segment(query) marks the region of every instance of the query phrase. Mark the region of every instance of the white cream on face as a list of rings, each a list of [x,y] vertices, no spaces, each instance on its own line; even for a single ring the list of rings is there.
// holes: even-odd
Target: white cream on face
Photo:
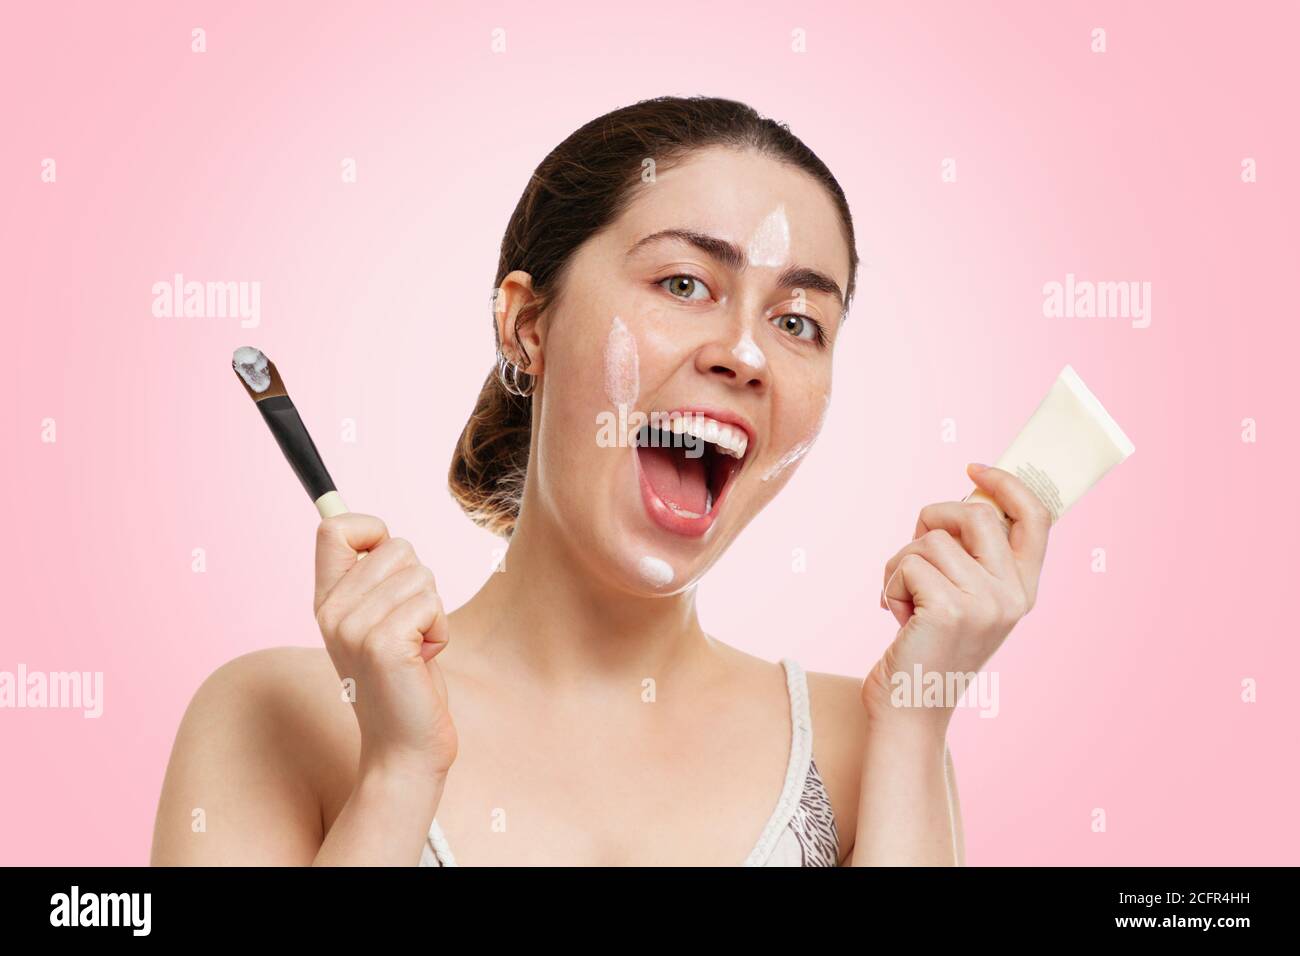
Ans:
[[[756,266],[779,267],[785,265],[789,258],[790,242],[790,229],[783,205],[780,205],[764,218],[749,241],[747,253],[749,265]]]
[[[816,424],[808,438],[797,443],[790,449],[761,477],[761,481],[765,482],[777,477],[789,467],[804,457],[814,444],[824,423],[830,405],[830,393],[826,393],[822,411]]]
[[[765,356],[754,340],[750,331],[747,328],[736,345],[732,350],[732,354],[737,360],[757,369],[762,369],[766,364]]]
[[[630,406],[634,404],[639,393],[639,364],[636,341],[620,317],[614,316],[607,338],[604,357],[605,389],[607,397],[612,404]]]
[[[269,386],[271,381],[268,369],[268,359],[260,350],[250,347],[240,347],[233,352],[232,364],[236,372],[252,391],[259,393],[265,391]]]
[[[644,580],[653,585],[662,587],[671,583],[674,576],[673,570],[669,564],[661,559],[647,554],[640,559],[638,569],[641,576]]]

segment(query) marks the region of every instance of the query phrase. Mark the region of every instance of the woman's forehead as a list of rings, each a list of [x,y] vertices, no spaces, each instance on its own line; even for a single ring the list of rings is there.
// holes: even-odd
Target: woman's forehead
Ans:
[[[837,208],[824,187],[805,172],[750,151],[711,148],[634,186],[635,197],[610,233],[621,245],[620,254],[629,251],[648,237],[662,232],[681,231],[711,236],[748,250],[757,246],[769,250],[773,247],[762,238],[773,233],[788,234],[788,260],[835,275],[842,287],[847,280],[848,253]],[[760,258],[753,265],[773,264]]]

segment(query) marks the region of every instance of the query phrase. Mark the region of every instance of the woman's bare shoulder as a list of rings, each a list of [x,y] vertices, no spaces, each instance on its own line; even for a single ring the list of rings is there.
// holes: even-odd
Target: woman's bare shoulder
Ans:
[[[196,690],[177,731],[158,808],[153,853],[154,863],[309,863],[323,837],[322,816],[337,786],[347,785],[348,753],[356,754],[356,723],[324,648],[275,647],[244,654],[216,668]]]
[[[214,670],[196,692],[189,708],[200,717],[212,717],[224,720],[241,717],[271,724],[277,740],[293,739],[285,734],[292,728],[305,729],[309,726],[333,734],[355,724],[344,689],[324,648],[282,646],[257,650],[232,659]],[[295,747],[309,746],[312,740],[294,740]]]
[[[323,647],[282,646],[257,650],[237,657],[218,668],[205,683],[212,706],[221,711],[242,710],[268,733],[263,738],[266,748],[303,770],[323,791],[329,781],[338,782],[338,767],[346,767],[359,748],[359,730],[352,708],[352,698]],[[196,702],[205,691],[201,687]]]

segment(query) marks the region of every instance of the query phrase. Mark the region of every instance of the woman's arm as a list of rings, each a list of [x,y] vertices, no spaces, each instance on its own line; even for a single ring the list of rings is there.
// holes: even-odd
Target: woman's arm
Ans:
[[[196,693],[178,731],[158,810],[152,859],[155,864],[330,865],[417,865],[457,748],[457,736],[448,708],[446,683],[433,659],[445,648],[450,634],[431,570],[420,563],[410,542],[389,537],[385,524],[375,516],[347,513],[324,519],[317,530],[314,611],[328,657],[304,649],[284,648],[245,655],[217,670]],[[353,783],[343,809],[326,836],[320,797],[328,780]],[[352,695],[343,698],[338,680],[347,680]]]
[[[359,780],[312,862],[317,866],[412,866],[417,864],[445,784],[445,776],[431,781],[394,769],[392,773],[383,775],[372,773]]]
[[[953,855],[958,866],[965,866],[964,830],[962,820],[955,773],[950,750],[945,743],[945,775],[949,817],[952,829],[954,848]],[[842,866],[865,865],[879,865],[885,861],[871,862],[880,855],[880,837],[874,833],[866,834],[867,843],[862,843],[863,851],[859,855],[857,843],[865,837],[860,831],[855,837],[855,841]],[[887,803],[890,798],[888,793],[872,792],[869,796],[865,778],[859,787],[860,803],[857,820],[864,821],[868,818],[862,815],[868,812],[882,813],[889,818],[900,816],[881,804]],[[909,853],[906,859],[908,863],[916,862]],[[878,747],[877,756],[882,751]]]
[[[980,502],[947,502],[927,506],[920,514],[913,540],[886,563],[881,603],[901,624],[895,639],[863,683],[862,702],[868,716],[853,864],[858,865],[961,865],[964,860],[964,840],[952,764],[946,741],[948,723],[966,685],[984,666],[1015,625],[1033,606],[1051,524],[1051,514],[1018,477],[1000,469],[974,465],[967,469],[980,489],[990,495],[1010,520],[1009,534],[995,510]]]
[[[939,866],[961,865],[964,855],[961,843],[960,815],[943,726],[934,721],[912,719],[932,715],[902,712],[892,717],[869,720],[862,771],[855,843],[851,859],[854,866],[924,865]]]
[[[355,781],[351,796],[325,836],[318,783],[322,768],[348,764],[329,748],[343,750],[324,713],[322,702],[345,708],[334,693],[324,694],[303,648],[279,648],[239,657],[215,671],[196,692],[178,731],[158,807],[151,858],[152,865],[416,865],[446,778],[421,778],[395,767],[375,768]]]

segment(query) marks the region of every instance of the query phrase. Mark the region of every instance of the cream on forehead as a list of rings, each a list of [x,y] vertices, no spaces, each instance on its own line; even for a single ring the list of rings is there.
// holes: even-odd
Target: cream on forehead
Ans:
[[[815,442],[824,423],[830,405],[830,392],[824,396],[823,409],[815,426],[808,438],[797,443],[789,450],[759,479],[764,482],[774,479],[807,454]]]
[[[634,405],[639,392],[639,365],[636,341],[620,317],[614,316],[607,338],[604,357],[605,389],[609,401],[615,405]]]
[[[766,363],[765,356],[754,340],[750,331],[746,329],[731,353],[737,360],[755,368],[762,369]]]
[[[790,240],[790,229],[783,205],[780,205],[764,218],[749,241],[747,252],[748,263],[752,266],[767,266],[778,267],[783,265],[789,260]]]
[[[653,585],[662,587],[668,585],[673,580],[674,572],[670,565],[661,559],[647,554],[640,559],[638,569],[641,576],[644,580]]]

